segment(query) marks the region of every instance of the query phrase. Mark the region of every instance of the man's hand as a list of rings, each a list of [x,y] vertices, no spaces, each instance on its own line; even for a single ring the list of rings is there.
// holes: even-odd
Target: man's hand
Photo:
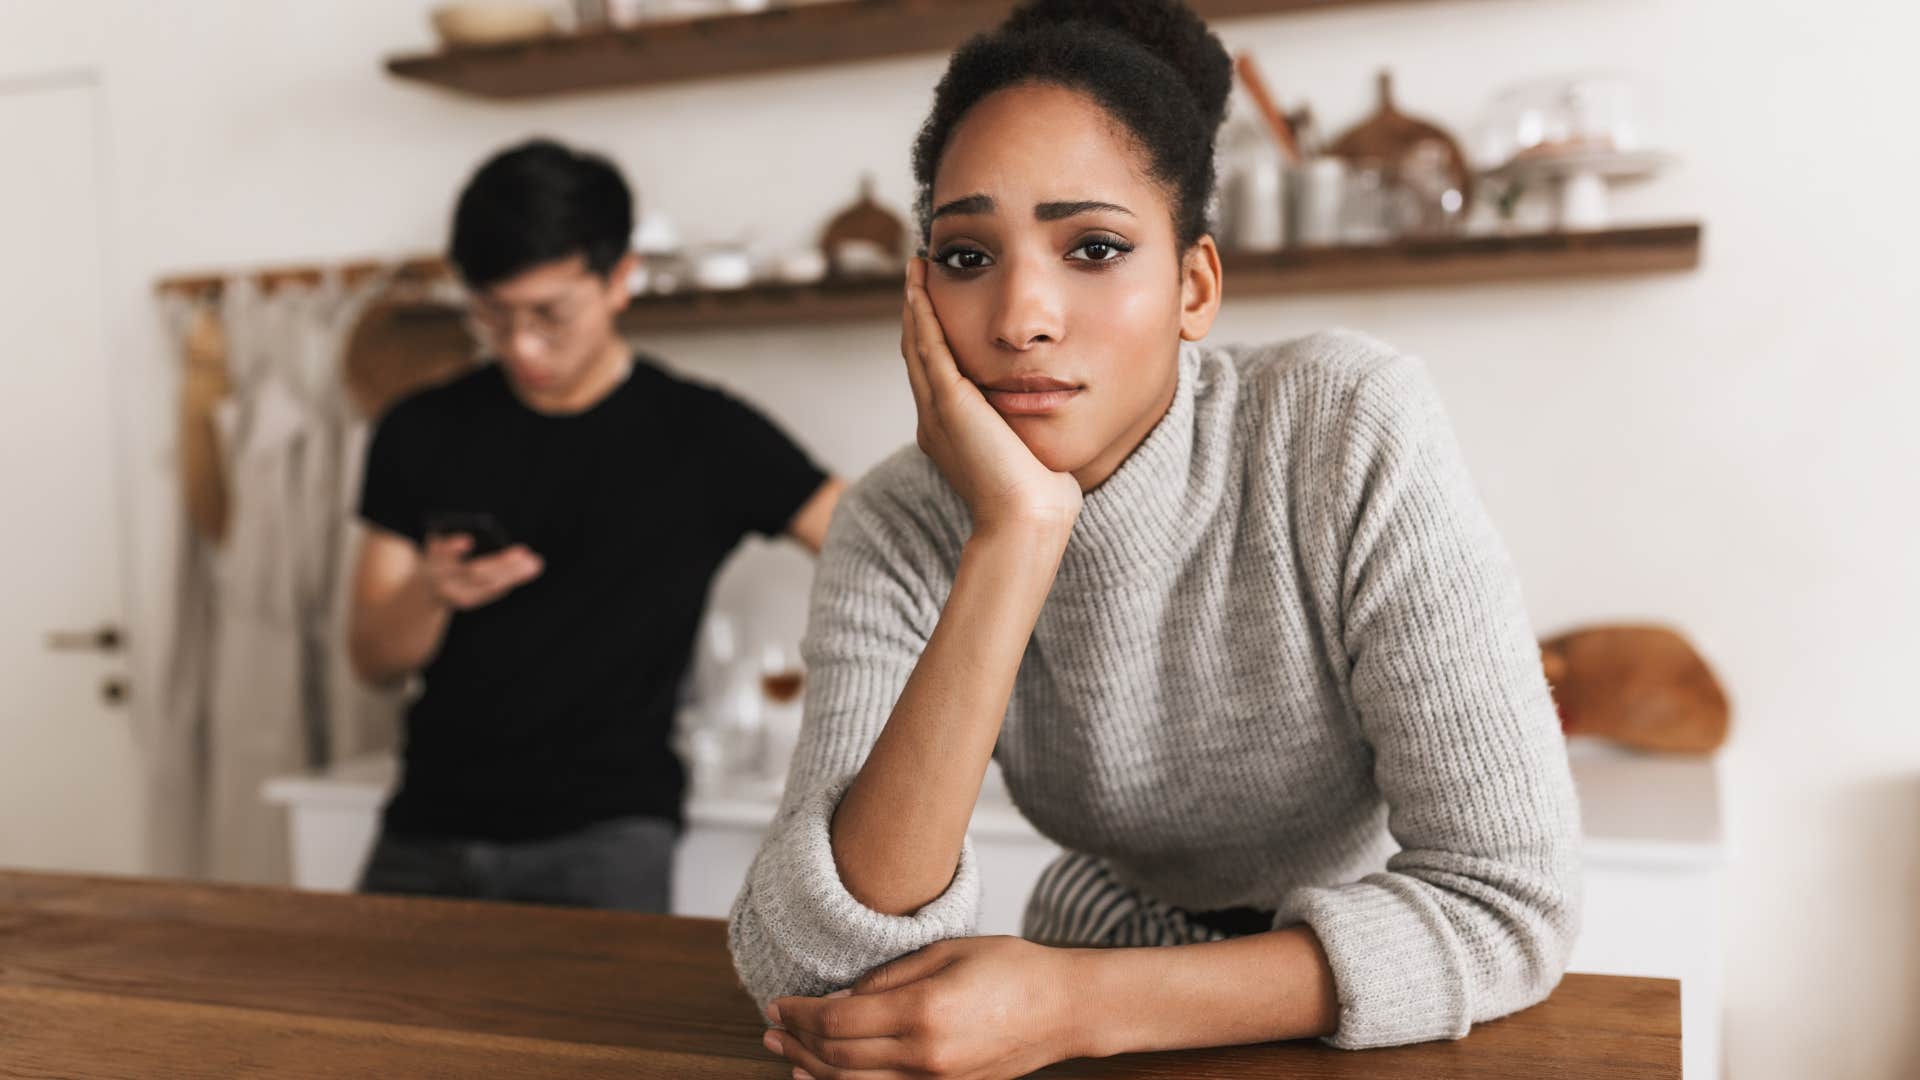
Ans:
[[[490,555],[470,559],[464,558],[475,542],[470,535],[456,534],[447,536],[428,536],[418,572],[424,579],[428,591],[438,602],[453,610],[463,611],[485,606],[540,576],[544,567],[543,560],[524,545],[517,544]]]
[[[945,1076],[970,1080],[1008,1080],[1080,1054],[1071,998],[1076,982],[1073,966],[1086,951],[1050,948],[1012,937],[985,937],[942,941],[872,971],[851,988],[823,998],[782,997],[769,1008],[768,1018],[778,1026],[767,1033],[767,1046],[816,1080],[898,1080]]]

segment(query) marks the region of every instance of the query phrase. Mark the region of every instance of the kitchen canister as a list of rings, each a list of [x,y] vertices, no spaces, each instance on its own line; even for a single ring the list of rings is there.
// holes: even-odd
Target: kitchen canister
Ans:
[[[1219,209],[1222,245],[1229,251],[1275,252],[1286,244],[1286,170],[1281,152],[1259,124],[1242,117],[1231,123],[1224,137],[1219,167],[1222,178]]]
[[[1342,216],[1346,201],[1347,167],[1342,159],[1330,156],[1320,156],[1309,159],[1294,175],[1293,193],[1294,219],[1292,233],[1296,243],[1309,246],[1330,246],[1341,242]]]

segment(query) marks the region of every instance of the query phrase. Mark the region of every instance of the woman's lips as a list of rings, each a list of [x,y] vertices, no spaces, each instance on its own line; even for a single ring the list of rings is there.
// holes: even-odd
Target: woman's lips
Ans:
[[[1067,381],[1044,376],[1021,376],[999,380],[981,386],[982,393],[993,406],[1004,415],[1041,415],[1059,409],[1079,394],[1084,388]]]

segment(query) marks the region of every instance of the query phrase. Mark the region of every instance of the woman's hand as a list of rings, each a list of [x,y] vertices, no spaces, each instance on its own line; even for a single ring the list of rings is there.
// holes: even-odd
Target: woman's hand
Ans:
[[[1081,1054],[1071,994],[1079,979],[1073,967],[1085,951],[1050,948],[1008,936],[943,940],[872,971],[847,990],[822,998],[781,998],[768,1011],[768,1019],[780,1027],[767,1033],[766,1045],[815,1080],[901,1080],[943,1076],[973,1080],[1007,1080]]]
[[[917,441],[971,508],[976,533],[991,532],[1000,526],[1038,526],[1069,531],[1081,508],[1082,492],[1072,474],[1051,471],[1038,460],[976,386],[959,371],[926,290],[927,260],[915,257],[908,265],[901,349],[918,410]]]

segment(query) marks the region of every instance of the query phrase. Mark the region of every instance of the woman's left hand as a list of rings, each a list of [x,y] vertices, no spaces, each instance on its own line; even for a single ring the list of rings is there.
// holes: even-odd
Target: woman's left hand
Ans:
[[[781,1027],[768,1031],[767,1045],[815,1080],[894,1080],[933,1077],[997,1080],[1019,1077],[1066,1058],[1080,1056],[1072,996],[1081,973],[1071,970],[1087,952],[1045,947],[1012,936],[945,940],[873,970],[851,988],[823,998],[782,997],[768,1010],[768,1018]]]

